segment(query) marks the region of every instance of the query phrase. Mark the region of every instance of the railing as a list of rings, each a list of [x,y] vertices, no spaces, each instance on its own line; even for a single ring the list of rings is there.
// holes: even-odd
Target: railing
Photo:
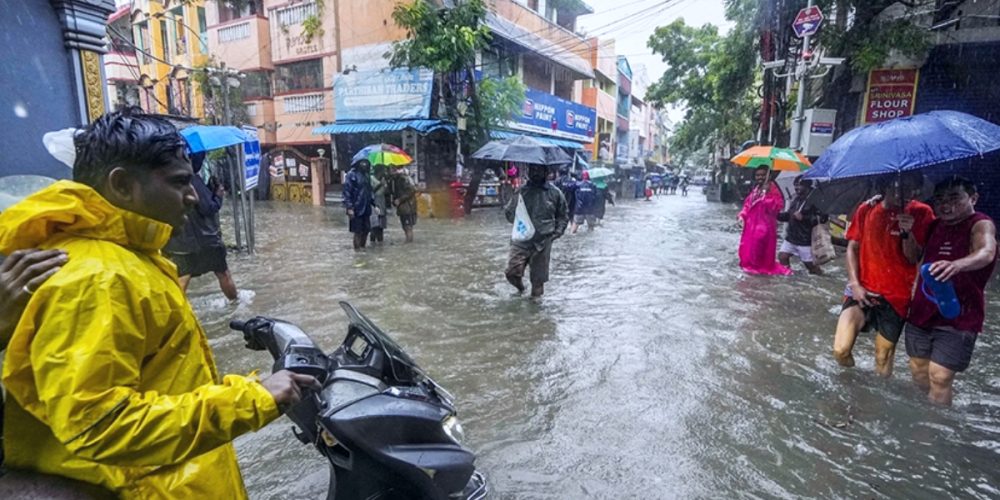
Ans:
[[[220,44],[227,43],[248,38],[250,37],[250,22],[243,22],[234,25],[223,27],[218,30],[218,39]]]
[[[324,94],[309,94],[305,95],[288,96],[283,99],[284,105],[284,113],[290,113],[321,112],[324,110]]]
[[[316,15],[318,11],[316,3],[312,2],[304,4],[281,8],[271,9],[271,17],[275,17],[279,26],[289,26],[302,23],[305,19],[311,16]]]

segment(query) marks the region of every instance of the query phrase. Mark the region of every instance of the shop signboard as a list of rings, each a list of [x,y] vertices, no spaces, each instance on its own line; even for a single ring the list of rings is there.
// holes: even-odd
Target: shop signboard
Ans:
[[[596,124],[596,109],[584,105],[562,99],[553,95],[531,89],[527,89],[521,112],[508,126],[513,129],[520,130],[585,142],[591,142]]]
[[[335,95],[335,115],[337,121],[372,120],[425,119],[430,116],[430,107],[433,84],[433,72],[428,69],[409,69],[354,71],[346,75],[341,75],[336,78],[334,87]]]
[[[864,122],[869,124],[912,115],[914,108],[919,74],[917,69],[877,69],[870,72],[864,110]]]

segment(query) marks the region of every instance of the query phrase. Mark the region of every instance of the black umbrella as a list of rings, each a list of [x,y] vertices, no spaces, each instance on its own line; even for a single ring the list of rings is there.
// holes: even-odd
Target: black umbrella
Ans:
[[[523,135],[511,139],[495,140],[488,143],[473,154],[473,158],[487,160],[516,162],[539,165],[558,165],[572,163],[572,158],[559,147],[554,145],[544,143]]]

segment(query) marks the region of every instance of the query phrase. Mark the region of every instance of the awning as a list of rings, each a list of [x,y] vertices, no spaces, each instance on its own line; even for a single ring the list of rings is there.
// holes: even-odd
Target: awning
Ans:
[[[451,133],[455,133],[456,129],[453,124],[439,120],[399,120],[397,121],[366,121],[340,122],[313,129],[313,135],[331,135],[361,133],[372,133],[398,131],[406,129],[412,129],[422,134],[428,133],[443,129]]]
[[[591,79],[595,77],[594,73],[588,61],[569,50],[546,39],[508,20],[498,16],[493,12],[488,12],[486,16],[486,26],[495,34],[558,64],[575,73],[579,74],[582,78]]]
[[[520,133],[501,130],[494,130],[490,131],[490,138],[501,140],[515,137],[523,135],[551,144],[561,147],[573,149],[582,149],[584,145],[578,142],[540,135]]]

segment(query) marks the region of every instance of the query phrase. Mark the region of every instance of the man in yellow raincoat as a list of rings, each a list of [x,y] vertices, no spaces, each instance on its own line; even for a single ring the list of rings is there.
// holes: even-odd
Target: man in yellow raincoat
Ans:
[[[2,380],[7,392],[3,442],[8,466],[68,477],[102,486],[125,498],[246,498],[231,440],[277,419],[282,408],[299,400],[302,388],[318,386],[314,378],[281,370],[259,383],[255,378],[231,375],[219,378],[205,334],[178,284],[175,266],[159,253],[174,227],[183,226],[186,210],[198,201],[190,182],[193,175],[182,138],[169,122],[131,110],[102,116],[76,137],[75,182],[60,181],[0,213],[0,254],[31,248],[64,250],[70,256],[59,270],[34,290],[12,334],[4,360]]]

